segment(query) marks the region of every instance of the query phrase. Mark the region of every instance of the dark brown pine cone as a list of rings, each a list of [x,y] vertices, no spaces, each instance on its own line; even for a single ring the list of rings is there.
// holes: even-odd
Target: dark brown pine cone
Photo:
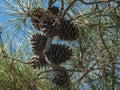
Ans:
[[[32,16],[31,15],[31,20],[35,28],[39,30],[40,29],[39,26],[40,19],[43,15],[45,13],[44,9],[40,8],[38,8],[34,10]]]
[[[47,53],[48,59],[55,64],[60,64],[69,60],[70,60],[70,59],[72,55],[72,49],[68,49],[70,48],[68,46],[56,44],[57,45],[51,45],[51,46],[48,52]]]
[[[48,8],[48,10],[47,11],[52,13],[53,14],[57,16],[59,12],[59,8],[55,6]]]
[[[71,40],[75,40],[79,37],[78,36],[79,31],[76,25],[72,22],[69,21],[71,20],[61,20],[61,25],[62,23],[61,27],[62,27],[59,33],[59,38],[63,40],[69,40],[67,41]]]
[[[39,69],[48,65],[47,62],[46,62],[44,57],[42,55],[41,57],[36,55],[35,55],[32,57],[32,61],[31,65],[34,69],[38,68]]]
[[[70,60],[70,59],[72,55],[72,49],[68,49],[70,48],[68,46],[56,44],[57,45],[51,45],[47,53],[46,53],[48,58],[50,61],[51,62],[55,64],[60,64],[69,60]],[[38,34],[34,34],[31,40],[32,48],[35,55],[39,56],[43,56],[43,51],[45,47],[47,41],[47,37],[37,33]]]
[[[37,33],[33,35],[31,39],[31,43],[34,54],[38,56],[42,56],[43,52],[44,49],[47,41],[47,37],[46,37],[43,35]]]
[[[70,76],[69,76],[67,71],[63,70],[54,70],[52,74],[52,80],[54,84],[62,88],[68,88],[70,83]]]
[[[46,12],[40,19],[40,21],[39,25],[40,29],[45,35],[50,37],[57,36],[61,27],[61,25],[58,18],[55,16],[57,15],[55,15],[50,12]]]

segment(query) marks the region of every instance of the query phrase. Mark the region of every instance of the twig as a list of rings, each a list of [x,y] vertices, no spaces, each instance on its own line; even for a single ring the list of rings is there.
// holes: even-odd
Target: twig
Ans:
[[[89,83],[100,79],[100,77],[97,77],[99,78],[93,79],[86,80],[83,82]]]
[[[64,9],[64,2],[65,1],[61,0],[61,13]]]
[[[53,0],[49,0],[48,4],[48,8],[50,8]]]
[[[82,69],[80,70],[66,69],[55,69],[54,71],[60,70],[64,70],[70,72],[82,72],[83,70]],[[53,69],[50,69],[52,70],[48,70],[40,73],[36,76],[40,76],[42,74],[47,73],[53,71]],[[98,70],[103,69],[105,68],[91,68],[90,71],[94,70]],[[87,71],[87,70],[86,69],[86,71]]]
[[[66,70],[64,68],[51,62],[49,60],[46,54],[44,54],[45,59],[46,61],[50,66],[53,70],[59,69],[60,70]]]
[[[108,0],[98,0],[91,2],[86,2],[83,0],[76,0],[82,2],[83,4],[90,5],[98,3],[107,2],[112,2],[112,1],[118,3],[119,5],[120,1],[110,0],[111,1]]]
[[[61,9],[58,15],[59,18],[61,16],[63,11],[64,11],[64,2],[65,1],[61,0]]]
[[[50,8],[52,5],[53,4],[58,0],[49,0],[48,4],[48,8]]]
[[[44,51],[43,49],[43,54],[47,63],[50,65],[52,69],[64,69],[62,67],[51,62],[50,61],[48,58],[46,53],[47,53],[52,43],[53,37],[48,37],[48,38]]]
[[[99,34],[99,36],[104,47],[107,51],[111,57],[111,54],[107,45],[105,42],[105,41],[101,32],[101,27],[99,26],[97,26]],[[101,15],[99,13],[99,22],[98,22],[100,26],[101,22]]]
[[[87,15],[85,16],[90,15],[97,13],[103,12],[103,10],[100,10],[96,12],[95,11],[88,13],[81,14],[77,16],[72,18],[71,21],[74,20],[75,20],[81,17],[82,16],[83,16]]]
[[[116,66],[113,62],[112,64],[111,77],[111,82],[112,86],[111,84],[112,89],[110,90],[115,90],[116,78],[115,80],[116,72],[115,74],[116,69],[115,71]],[[112,61],[115,61],[115,58],[112,58]]]
[[[83,79],[93,68],[97,63],[94,64],[87,70],[86,71],[77,81],[76,83],[77,83]]]
[[[48,39],[44,50],[43,51],[43,55],[47,52],[48,52],[49,49],[52,43],[53,37],[48,37]]]
[[[47,73],[52,71],[54,70],[47,70],[43,72],[42,72],[36,75],[39,76],[42,74]]]
[[[7,58],[20,62],[24,64],[30,64],[36,60],[33,61],[25,62],[22,60],[17,59],[6,55],[5,54],[3,58]]]
[[[64,17],[69,10],[74,4],[77,0],[73,0],[70,4],[64,11],[61,17],[61,18],[65,18]]]

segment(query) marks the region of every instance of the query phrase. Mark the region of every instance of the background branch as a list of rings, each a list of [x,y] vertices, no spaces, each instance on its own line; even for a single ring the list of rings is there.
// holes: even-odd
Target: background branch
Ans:
[[[65,18],[64,17],[69,10],[70,8],[71,10],[71,8],[77,0],[73,0],[69,5],[64,11],[61,17],[61,18]]]

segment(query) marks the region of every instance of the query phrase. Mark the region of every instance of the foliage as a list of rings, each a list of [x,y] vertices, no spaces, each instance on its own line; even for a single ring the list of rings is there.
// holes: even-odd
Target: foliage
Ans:
[[[36,89],[43,90],[50,90],[50,84],[45,80],[46,79],[42,80],[37,76],[37,72],[33,70],[30,66],[26,65],[22,65],[19,63],[13,63],[9,62],[12,60],[6,59],[2,59],[0,62],[0,70],[1,68],[0,74],[1,78],[0,76],[0,87],[1,85],[0,89],[3,90],[38,90]]]

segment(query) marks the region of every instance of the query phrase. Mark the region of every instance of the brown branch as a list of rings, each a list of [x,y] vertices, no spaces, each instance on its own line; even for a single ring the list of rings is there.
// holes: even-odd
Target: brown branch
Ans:
[[[52,43],[53,37],[48,37],[48,39],[44,50],[43,51],[43,55],[48,51]]]
[[[100,79],[100,77],[99,77],[95,79],[86,80],[83,82],[89,83]]]
[[[64,9],[64,2],[65,1],[61,0],[61,13]]]
[[[63,18],[67,13],[69,9],[73,6],[76,1],[79,1],[83,3],[84,4],[88,5],[95,4],[99,3],[106,2],[110,3],[112,1],[117,3],[120,4],[120,1],[110,0],[100,0],[93,2],[86,2],[83,0],[74,0],[65,10],[61,18]],[[86,15],[102,12],[104,10],[100,10],[96,12],[91,12],[87,14],[83,14]],[[71,20],[73,20],[78,18],[84,15],[82,14],[77,16],[73,19]],[[119,5],[118,4],[118,6],[119,6]],[[94,11],[95,11],[95,10],[94,9]]]
[[[46,54],[48,51],[52,43],[53,37],[48,37],[48,38],[44,51],[43,49],[43,54],[47,63],[50,65],[53,70],[56,69],[62,69],[60,70],[64,69],[62,67],[51,62],[50,61],[47,56]]]
[[[100,10],[96,12],[95,11],[89,12],[91,13],[86,13],[78,15],[77,16],[72,18],[71,21],[74,20],[75,20],[81,17],[82,16],[92,15],[93,14],[103,12],[105,10]]]
[[[99,27],[99,35],[104,46],[108,51],[108,48],[103,38],[103,36]]]
[[[76,0],[82,2],[83,4],[90,5],[98,3],[106,2],[110,2],[109,3],[113,1],[114,2],[119,4],[120,2],[120,1],[110,0],[97,0],[93,2],[85,2],[85,0]]]
[[[5,55],[4,54],[3,58],[7,58],[20,62],[24,64],[30,64],[35,61],[23,62],[25,61],[21,60],[18,59]]]
[[[94,64],[87,70],[86,71],[77,81],[76,83],[77,83],[83,79],[93,68],[97,63]]]
[[[63,11],[64,11],[64,2],[65,1],[61,0],[61,9],[58,15],[59,18],[61,16]]]
[[[106,49],[110,56],[111,56],[111,54],[107,45],[105,41],[101,32],[101,26],[97,26],[98,32],[99,32],[99,36],[104,47]],[[101,20],[101,14],[99,14],[99,23],[98,21],[99,25],[102,23]]]
[[[59,69],[60,70],[66,70],[64,68],[51,62],[49,60],[45,52],[44,55],[46,61],[50,66],[52,69],[53,70]]]
[[[111,66],[112,70],[111,71],[111,89],[114,90],[115,90],[115,85],[116,81],[115,76],[115,69],[116,65],[113,63],[111,63],[111,62],[115,61],[114,57],[115,58],[115,56],[113,56],[109,50],[109,49],[106,43],[105,42],[105,41],[101,32],[101,28],[102,27],[98,26],[99,35],[102,43],[103,45],[107,51],[110,57],[109,63],[110,62],[111,64],[112,68]],[[101,24],[101,15],[99,13],[99,24]]]
[[[112,78],[111,81],[112,86],[112,90],[115,90],[116,79],[115,78],[116,75],[115,70],[116,66],[113,62],[112,64],[112,68],[111,77]],[[112,61],[115,61],[115,58],[113,56]]]
[[[54,70],[47,70],[42,72],[41,72],[38,74],[36,75],[39,76],[42,74],[52,72]]]
[[[67,69],[66,70],[66,71],[71,72],[77,72],[88,71],[88,69],[82,70],[83,69],[79,70]],[[105,68],[91,68],[90,71],[98,70],[103,69]]]
[[[48,4],[48,8],[50,8],[52,5],[53,4],[58,0],[49,0]]]
[[[61,69],[69,72],[82,72],[83,70],[82,69],[80,70],[66,69]],[[38,76],[45,73],[46,73],[50,72],[54,70],[52,68],[51,70],[50,68],[50,70],[44,71],[38,74],[37,76]],[[103,69],[105,68],[91,68],[90,71],[94,70],[98,70]],[[55,69],[54,71],[57,71],[57,69]],[[87,69],[86,70],[87,72]],[[84,71],[85,71],[85,70],[84,69]]]
[[[64,11],[61,17],[61,18],[65,18],[64,17],[69,10],[74,4],[77,0],[73,0],[69,5]]]
[[[106,62],[105,61],[106,65],[113,64],[120,64],[120,62],[119,61],[115,61],[111,60]],[[111,58],[113,58],[112,56]]]

